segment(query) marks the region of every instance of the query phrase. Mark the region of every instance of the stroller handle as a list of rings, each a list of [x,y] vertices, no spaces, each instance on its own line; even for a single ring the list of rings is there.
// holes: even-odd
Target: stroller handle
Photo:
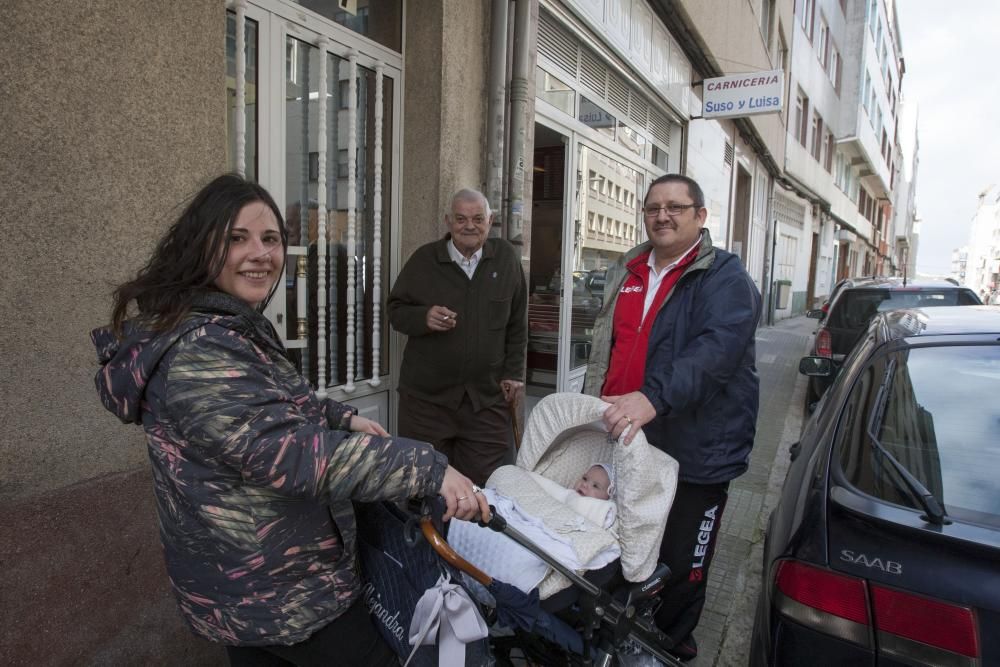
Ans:
[[[466,560],[455,551],[447,542],[434,525],[431,517],[424,515],[420,520],[422,534],[431,546],[446,562],[471,576],[482,585],[489,586],[493,581],[491,577]]]

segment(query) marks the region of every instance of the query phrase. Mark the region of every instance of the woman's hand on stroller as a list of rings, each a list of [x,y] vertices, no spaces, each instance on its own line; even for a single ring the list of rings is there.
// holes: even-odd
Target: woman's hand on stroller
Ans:
[[[447,508],[442,520],[447,521],[453,517],[465,520],[476,520],[489,521],[490,517],[489,505],[481,489],[468,478],[449,465],[446,470],[445,475],[438,493],[444,498]]]
[[[624,431],[629,430],[621,444],[626,445],[630,444],[639,430],[656,416],[656,410],[643,393],[637,391],[619,396],[601,396],[601,400],[611,404],[603,414],[602,421],[613,439],[618,439]]]

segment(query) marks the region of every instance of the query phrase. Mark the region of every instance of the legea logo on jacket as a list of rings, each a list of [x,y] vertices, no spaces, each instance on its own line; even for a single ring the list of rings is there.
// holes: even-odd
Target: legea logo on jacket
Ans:
[[[643,285],[638,285],[636,286],[623,286],[620,291],[620,293],[638,293],[643,291]]]

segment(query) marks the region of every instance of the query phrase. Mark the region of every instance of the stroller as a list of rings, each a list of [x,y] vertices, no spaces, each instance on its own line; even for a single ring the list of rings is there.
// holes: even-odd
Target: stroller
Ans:
[[[521,658],[538,666],[619,665],[681,664],[667,652],[676,642],[656,628],[652,620],[659,593],[670,571],[657,562],[659,546],[676,487],[678,465],[671,457],[649,445],[640,431],[629,447],[610,440],[599,419],[607,405],[598,399],[580,394],[549,394],[532,410],[515,465],[497,469],[487,485],[524,502],[528,510],[541,512],[546,523],[582,525],[578,535],[586,551],[612,539],[620,546],[620,558],[609,566],[583,574],[565,566],[495,513],[479,530],[498,532],[544,561],[549,570],[537,587],[527,592],[495,578],[458,554],[447,541],[440,498],[405,510],[390,504],[357,505],[358,535],[366,603],[382,635],[410,665],[463,664],[445,644],[410,647],[408,634],[416,602],[437,586],[451,591],[458,583],[489,629],[488,637],[464,638],[464,664],[509,666]],[[610,464],[615,472],[617,518],[611,532],[577,517],[554,501],[531,501],[532,472],[565,487],[592,463]],[[456,632],[442,616],[441,633]]]

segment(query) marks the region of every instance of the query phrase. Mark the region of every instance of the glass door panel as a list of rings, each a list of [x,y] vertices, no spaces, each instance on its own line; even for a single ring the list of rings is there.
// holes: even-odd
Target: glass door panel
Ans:
[[[245,50],[244,76],[245,160],[245,176],[251,180],[258,180],[258,152],[257,147],[258,131],[258,22],[247,17],[244,28]],[[226,11],[226,92],[227,166],[232,171],[237,171],[237,145],[238,135],[236,131],[238,109],[236,95],[237,59],[236,55],[237,39],[237,18],[235,12]]]
[[[388,339],[387,323],[381,312],[389,277],[386,249],[391,248],[391,197],[393,102],[393,79],[383,75],[381,113],[376,114],[376,71],[357,65],[355,114],[350,114],[350,61],[332,53],[324,53],[327,74],[325,114],[319,105],[320,49],[290,35],[285,43],[285,213],[289,228],[289,260],[286,279],[287,327],[285,333],[291,353],[314,387],[318,385],[321,365],[326,386],[336,386],[373,377],[374,368],[387,369]],[[354,258],[347,257],[349,206],[353,202],[355,215]],[[355,133],[355,190],[350,191],[349,133]],[[324,277],[319,274],[318,246],[325,243]],[[381,122],[380,158],[376,160],[376,122]],[[323,123],[326,131],[325,147],[319,146],[318,124]],[[325,223],[325,239],[320,240],[319,222],[321,212]],[[348,310],[348,290],[355,304],[352,322]],[[378,349],[372,351],[378,310]],[[375,304],[375,279],[383,288]],[[325,169],[324,180],[320,184],[320,159]],[[376,222],[375,197],[380,204]],[[320,187],[324,196],[320,212]],[[298,312],[303,301],[306,313]]]
[[[558,390],[560,325],[561,320],[563,235],[565,212],[565,183],[568,137],[544,125],[535,124],[533,176],[533,199],[528,311],[529,335],[527,354],[527,392],[529,399],[540,397]]]
[[[572,247],[568,262],[572,269],[572,310],[570,320],[567,390],[576,390],[590,355],[594,321],[604,302],[607,269],[644,237],[639,216],[644,190],[644,175],[628,165],[581,142],[577,151],[574,208],[572,219]]]

